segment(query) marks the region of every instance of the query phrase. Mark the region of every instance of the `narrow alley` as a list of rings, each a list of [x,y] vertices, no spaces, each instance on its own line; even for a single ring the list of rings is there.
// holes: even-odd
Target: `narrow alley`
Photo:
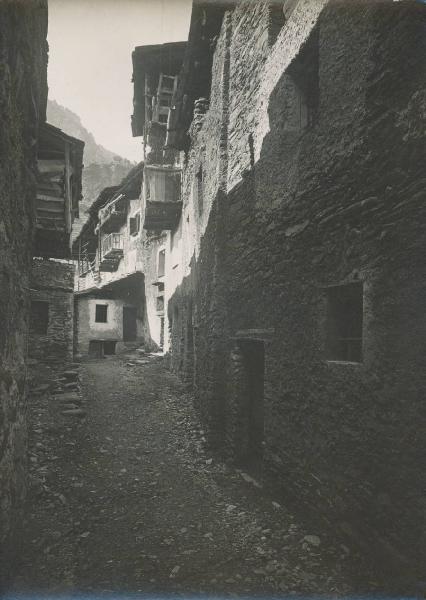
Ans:
[[[426,0],[137,0],[133,2],[50,0],[0,0],[0,598],[10,600],[130,595],[137,598],[161,595],[252,598],[378,596],[425,597],[426,523],[425,419],[426,273],[425,262]]]
[[[71,370],[49,384],[40,385],[40,376],[32,394],[33,426],[30,436],[32,474],[22,562],[13,587],[13,593],[110,592],[198,592],[222,594],[345,593],[358,590],[356,573],[366,575],[366,568],[347,546],[329,542],[324,532],[306,529],[282,506],[253,484],[245,474],[218,461],[205,447],[205,439],[192,409],[192,398],[175,376],[164,368],[162,355],[144,355],[134,353],[89,361],[79,367],[81,383],[66,381],[74,377]]]

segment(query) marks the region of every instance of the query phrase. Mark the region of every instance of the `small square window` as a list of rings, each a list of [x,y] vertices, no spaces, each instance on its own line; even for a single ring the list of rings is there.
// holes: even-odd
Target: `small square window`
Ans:
[[[49,319],[49,303],[45,301],[31,301],[30,328],[31,332],[44,335],[47,334]]]
[[[140,215],[139,213],[134,216],[135,217],[130,217],[129,223],[129,227],[130,235],[134,236],[138,234],[140,229]]]
[[[359,282],[356,283],[332,287],[327,290],[327,342],[326,347],[328,360],[351,362],[362,362],[363,322],[363,284]]]
[[[107,323],[108,305],[104,305],[96,304],[95,321],[95,322],[102,323]]]

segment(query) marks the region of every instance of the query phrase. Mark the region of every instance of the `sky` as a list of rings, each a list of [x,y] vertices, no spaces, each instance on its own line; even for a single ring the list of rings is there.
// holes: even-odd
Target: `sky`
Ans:
[[[131,138],[130,117],[133,111],[133,94],[131,54],[135,46],[185,40],[187,39],[192,0],[49,0],[49,61],[48,72],[49,98],[68,108],[79,115],[83,124],[94,136],[97,142],[117,154],[134,161],[140,161],[142,157],[142,138]]]

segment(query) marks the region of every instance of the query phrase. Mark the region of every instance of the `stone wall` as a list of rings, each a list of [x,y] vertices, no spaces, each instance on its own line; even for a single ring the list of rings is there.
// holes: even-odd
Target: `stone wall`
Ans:
[[[267,33],[267,3],[243,3],[225,16],[214,59],[211,104],[201,130],[194,135],[184,174],[185,208],[182,221],[196,214],[192,192],[200,158],[205,156],[205,197],[209,198],[207,212],[191,226],[200,232],[195,242],[183,234],[186,256],[183,277],[169,303],[169,317],[172,321],[172,367],[193,382],[211,440],[236,457],[247,442],[248,397],[242,375],[241,339],[250,338],[262,342],[265,350],[263,415],[264,423],[263,478],[274,485],[296,510],[300,508],[358,540],[383,568],[391,566],[387,577],[401,572],[414,579],[420,576],[426,542],[424,538],[426,506],[420,490],[425,486],[422,439],[426,382],[421,360],[425,353],[425,240],[422,226],[425,211],[423,166],[426,99],[424,64],[426,11],[420,3],[310,2],[301,1],[271,47]],[[362,361],[327,361],[327,319],[329,286],[362,282],[364,299]],[[230,64],[229,82],[218,67]],[[227,165],[226,187],[217,174]],[[305,105],[307,118],[296,120]],[[220,104],[229,92],[229,104]],[[223,153],[209,149],[209,142]]]
[[[34,215],[36,153],[39,123],[44,122],[47,92],[46,70],[47,64],[47,2],[38,0],[31,2],[13,2],[6,0],[0,4],[0,259],[0,512],[0,587],[13,563],[21,519],[20,507],[25,493],[26,449],[25,416],[25,359],[28,322],[30,277],[32,250],[31,245]]]
[[[31,300],[32,306],[40,302],[45,303],[45,309],[47,313],[47,326],[44,331],[37,319],[36,310],[32,310],[32,318],[30,322],[30,332],[28,350],[29,357],[43,362],[60,362],[64,363],[72,361],[73,355],[73,307],[74,275],[75,267],[73,263],[49,260],[34,259],[31,278]]]

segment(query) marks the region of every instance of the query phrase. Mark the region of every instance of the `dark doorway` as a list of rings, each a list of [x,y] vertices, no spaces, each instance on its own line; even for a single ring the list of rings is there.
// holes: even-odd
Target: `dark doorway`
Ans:
[[[123,342],[129,342],[136,341],[137,335],[137,329],[136,316],[137,312],[135,307],[123,306]]]
[[[160,348],[163,349],[164,347],[164,319],[162,316],[160,319]]]
[[[193,379],[194,365],[194,347],[193,324],[193,318],[192,303],[190,303],[188,308],[187,321],[186,346],[186,367],[185,369],[188,382],[192,383]]]
[[[260,477],[262,472],[264,429],[264,347],[263,341],[245,340],[240,342],[240,346],[243,360],[244,378],[244,388],[247,432],[245,455],[243,458],[246,468],[256,477]]]
[[[111,355],[115,355],[116,351],[116,341],[104,341],[103,343],[103,347],[104,355],[106,356]]]

